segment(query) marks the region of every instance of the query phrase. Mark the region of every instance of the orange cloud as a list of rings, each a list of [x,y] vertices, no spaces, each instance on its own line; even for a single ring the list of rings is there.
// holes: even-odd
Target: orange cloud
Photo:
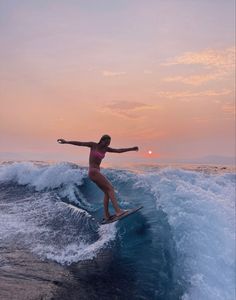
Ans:
[[[232,90],[226,89],[224,89],[220,91],[210,90],[208,90],[199,92],[183,91],[173,91],[175,92],[163,91],[159,92],[158,95],[165,98],[175,99],[178,98],[190,98],[207,96],[210,97],[223,96],[228,95],[232,93]]]
[[[151,105],[139,102],[131,101],[116,101],[109,103],[103,107],[101,111],[106,112],[110,112],[117,115],[125,117],[131,119],[141,118],[145,117],[144,111],[147,110],[154,110],[159,109],[159,106],[155,105]]]
[[[229,115],[233,115],[234,117],[235,113],[235,108],[236,110],[235,104],[231,103],[227,103],[222,106],[222,111],[227,114]]]
[[[224,50],[218,50],[210,49],[204,50],[200,52],[185,52],[183,55],[175,57],[168,62],[162,64],[162,65],[167,66],[183,64],[188,65],[195,65],[197,64],[209,67],[231,68],[230,69],[234,68],[235,52],[235,47],[231,47]]]
[[[167,77],[163,79],[164,81],[169,82],[180,82],[186,84],[198,86],[203,84],[203,83],[218,79],[222,77],[222,73],[216,73],[214,74],[204,74],[200,75],[184,76],[179,76]]]
[[[202,84],[207,82],[221,79],[226,77],[230,75],[234,71],[235,61],[235,47],[231,47],[224,50],[216,50],[210,49],[204,50],[200,52],[187,52],[180,56],[175,57],[171,59],[167,62],[160,64],[163,66],[186,65],[201,65],[205,69],[212,71],[206,74],[196,74],[185,76],[183,75],[167,77],[162,80],[169,82],[180,82],[186,84],[198,86]]]

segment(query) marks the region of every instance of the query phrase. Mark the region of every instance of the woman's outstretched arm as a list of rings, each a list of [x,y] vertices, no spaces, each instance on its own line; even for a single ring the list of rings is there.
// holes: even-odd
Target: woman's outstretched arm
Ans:
[[[58,139],[57,142],[63,144],[69,144],[79,146],[93,147],[92,146],[96,143],[92,142],[88,142],[72,141],[67,141],[63,139]]]
[[[128,148],[124,148],[116,149],[108,147],[107,150],[107,152],[120,153],[131,151],[138,151],[139,149],[137,146],[136,147]]]

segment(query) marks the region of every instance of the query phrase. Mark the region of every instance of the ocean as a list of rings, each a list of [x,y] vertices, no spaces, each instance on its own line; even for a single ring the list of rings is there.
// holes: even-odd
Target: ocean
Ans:
[[[235,300],[235,294],[235,168],[227,166],[167,165],[137,165],[121,168],[101,168],[101,172],[107,177],[114,187],[119,204],[122,208],[127,209],[143,205],[143,209],[121,221],[106,225],[100,225],[100,221],[103,217],[103,194],[87,176],[88,168],[74,163],[64,162],[52,163],[35,161],[21,162],[5,161],[0,164],[0,300],[46,299],[75,300],[102,299],[211,300]],[[113,212],[112,204],[109,209]]]

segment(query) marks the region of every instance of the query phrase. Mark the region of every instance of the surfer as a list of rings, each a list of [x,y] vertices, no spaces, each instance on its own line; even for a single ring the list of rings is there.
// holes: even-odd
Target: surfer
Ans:
[[[114,208],[116,216],[120,216],[126,213],[127,211],[120,208],[117,201],[115,194],[114,189],[112,185],[108,180],[100,171],[100,165],[102,160],[105,156],[106,152],[119,153],[130,151],[139,151],[138,147],[116,149],[109,147],[111,140],[111,136],[107,135],[103,135],[98,143],[94,142],[67,141],[63,139],[58,139],[57,142],[64,144],[70,144],[78,146],[85,146],[90,148],[89,163],[89,168],[88,175],[91,180],[104,192],[104,219],[108,221],[111,217],[108,207],[109,205],[109,199],[111,199],[112,204]]]

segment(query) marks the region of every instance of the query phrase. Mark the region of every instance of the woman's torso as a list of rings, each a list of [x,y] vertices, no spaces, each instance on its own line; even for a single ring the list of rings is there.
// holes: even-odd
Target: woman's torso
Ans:
[[[102,160],[105,156],[106,150],[104,149],[98,148],[97,144],[96,144],[90,149],[89,162],[89,167],[91,168],[95,168],[100,169],[100,165]]]

